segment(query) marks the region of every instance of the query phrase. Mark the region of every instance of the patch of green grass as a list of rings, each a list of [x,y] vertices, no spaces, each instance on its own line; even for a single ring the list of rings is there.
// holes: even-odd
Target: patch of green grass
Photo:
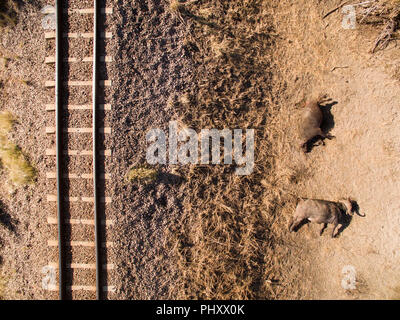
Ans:
[[[16,186],[31,184],[34,182],[36,175],[36,171],[26,159],[21,149],[16,145],[8,140],[8,133],[12,130],[15,120],[11,113],[6,111],[0,113],[0,159],[1,163],[8,172],[10,181]]]
[[[7,57],[0,57],[0,69],[6,69],[8,67],[8,63],[10,59]]]
[[[184,6],[180,1],[176,0],[171,0],[170,2],[170,6],[169,6],[171,11],[175,12],[179,12]]]
[[[157,170],[143,166],[137,166],[139,167],[134,167],[129,170],[127,177],[128,181],[133,182],[133,181],[138,182],[142,182],[148,183],[153,181],[157,178],[158,172]]]
[[[30,184],[34,183],[35,177],[36,175],[35,170],[26,159],[19,147],[12,143],[8,143],[7,145],[1,146],[0,151],[0,158],[3,165],[9,172],[9,178],[13,184],[18,186]]]
[[[0,113],[0,136],[2,137],[7,135],[12,129],[13,125],[15,121],[11,113],[7,111],[5,111]]]

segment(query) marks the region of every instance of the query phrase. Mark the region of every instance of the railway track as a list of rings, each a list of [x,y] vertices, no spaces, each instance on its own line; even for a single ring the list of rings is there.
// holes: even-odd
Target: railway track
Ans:
[[[47,195],[47,201],[54,206],[54,213],[48,216],[47,223],[53,228],[51,234],[55,237],[48,240],[49,256],[53,258],[44,269],[45,277],[42,284],[43,288],[52,292],[58,292],[59,299],[107,299],[114,289],[109,283],[110,273],[115,268],[113,264],[108,263],[109,257],[108,249],[112,246],[112,242],[107,241],[107,230],[112,227],[113,221],[107,219],[107,205],[111,203],[111,198],[107,196],[107,182],[111,177],[106,171],[106,158],[111,156],[111,151],[106,148],[107,140],[106,136],[111,134],[111,128],[105,125],[107,116],[111,109],[111,105],[107,103],[106,88],[111,86],[111,82],[106,78],[106,65],[113,60],[102,52],[106,41],[113,36],[103,28],[105,17],[113,12],[112,8],[102,7],[99,0],[93,0],[93,8],[69,8],[64,6],[71,2],[56,0],[54,9],[48,9],[46,13],[55,17],[55,30],[45,32],[45,38],[49,41],[54,41],[55,55],[46,57],[45,63],[55,65],[55,79],[46,81],[45,86],[55,90],[55,102],[44,106],[47,112],[55,114],[55,124],[46,128],[46,133],[52,136],[53,148],[46,149],[46,156],[54,158],[54,170],[47,172],[47,179],[55,182],[55,193]],[[93,30],[71,31],[69,21],[73,19],[78,20],[84,18],[92,24]],[[91,44],[91,55],[83,56],[72,56],[73,46],[80,46],[86,50]],[[73,73],[81,67],[83,71]]]

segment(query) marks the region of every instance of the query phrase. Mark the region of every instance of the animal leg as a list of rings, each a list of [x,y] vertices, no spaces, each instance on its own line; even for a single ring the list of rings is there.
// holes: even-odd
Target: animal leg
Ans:
[[[317,134],[315,135],[318,135],[322,137],[322,138],[326,138],[326,134],[323,132],[321,128],[318,128]]]
[[[325,145],[325,141],[323,140],[327,138],[327,135],[320,129],[322,128],[318,128],[318,132],[317,134],[320,138],[320,142],[324,147]]]
[[[320,236],[322,236],[323,232],[327,226],[327,225],[328,224],[324,223],[323,222],[322,227],[320,231]]]
[[[321,136],[322,141],[324,139],[332,140],[331,139],[337,138],[336,137],[330,134],[327,134],[323,132],[321,128],[319,128],[318,135]]]
[[[290,224],[289,228],[290,232],[293,232],[296,227],[304,220],[302,219],[296,218],[298,219],[294,219],[292,223]]]
[[[304,142],[306,143],[301,144],[301,148],[305,154],[306,153],[308,152],[308,142]]]
[[[336,138],[335,136],[328,134],[326,134],[326,138],[330,140]]]
[[[339,224],[337,220],[334,221],[334,226],[332,232],[332,238],[336,237],[339,231],[339,230],[338,226]]]
[[[292,220],[289,225],[289,229],[288,227],[289,231],[292,231],[292,227],[294,222],[294,220]]]

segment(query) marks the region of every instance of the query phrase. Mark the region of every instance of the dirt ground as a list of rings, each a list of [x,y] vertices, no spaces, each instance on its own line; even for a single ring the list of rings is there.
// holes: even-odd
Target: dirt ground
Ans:
[[[323,19],[324,14],[341,4],[338,0],[256,1],[193,2],[187,9],[194,13],[171,11],[168,0],[135,1],[108,1],[114,8],[112,31],[115,39],[109,52],[115,62],[108,72],[108,78],[113,81],[112,96],[112,156],[109,170],[114,178],[110,185],[113,201],[110,212],[116,224],[108,235],[114,244],[112,257],[117,269],[113,276],[116,293],[112,299],[221,298],[318,299],[400,299],[400,183],[400,129],[399,125],[400,67],[399,49],[394,41],[384,50],[371,55],[371,49],[383,26],[357,24],[356,29],[343,29],[341,10],[336,11]],[[44,116],[44,108],[55,96],[43,86],[44,80],[52,78],[53,68],[44,64],[44,59],[54,48],[44,40],[40,10],[47,2],[39,0],[24,7],[22,21],[11,31],[0,35],[1,55],[11,57],[7,69],[2,71],[1,110],[10,110],[19,120],[10,139],[22,148],[39,173],[36,185],[9,192],[6,172],[1,172],[0,268],[0,295],[7,299],[56,299],[41,289],[42,267],[48,264],[51,255],[46,242],[55,231],[47,225],[47,216],[55,210],[46,203],[46,195],[55,190],[44,174],[54,168],[54,163],[43,155],[52,142],[43,129],[53,123],[50,115]],[[146,131],[156,127],[166,131],[171,118],[200,130],[203,124],[219,127],[229,125],[258,129],[255,174],[247,178],[234,177],[230,167],[201,167],[179,168],[159,166],[157,180],[147,185],[126,181],[126,175],[130,167],[145,163]],[[320,198],[335,201],[345,197],[354,198],[363,216],[355,215],[336,239],[330,237],[331,225],[320,238],[317,225],[304,226],[295,234],[286,230],[299,197]],[[333,101],[324,111],[329,120],[324,127],[335,138],[303,155],[298,146],[296,123],[302,101],[326,93]],[[354,269],[355,289],[345,289],[341,283],[349,277],[344,271],[349,267]],[[81,7],[89,7],[90,0],[80,2]],[[81,118],[71,118],[72,123],[80,123]]]
[[[170,173],[171,169],[166,166],[159,167],[157,180],[147,185],[127,181],[127,173],[131,167],[146,163],[146,134],[150,129],[159,128],[168,133],[168,121],[172,119],[175,113],[171,101],[181,94],[191,82],[192,70],[183,45],[186,26],[182,25],[176,17],[169,12],[164,2],[157,0],[135,2],[124,0],[119,3],[116,13],[114,34],[118,36],[115,49],[116,66],[111,76],[114,80],[113,111],[113,174],[117,177],[113,195],[113,209],[116,221],[113,233],[115,263],[120,271],[116,273],[115,281],[118,299],[163,299],[170,298],[169,293],[178,274],[165,245],[167,241],[166,231],[177,223],[182,210],[181,197],[179,193],[179,179]]]
[[[55,126],[54,113],[46,111],[46,105],[54,103],[54,90],[45,88],[45,81],[54,79],[54,65],[45,64],[45,57],[54,56],[54,41],[44,39],[45,30],[42,26],[43,15],[40,9],[52,3],[38,0],[20,7],[17,26],[3,29],[0,38],[0,56],[7,59],[7,64],[1,68],[1,89],[0,93],[1,111],[8,110],[16,117],[16,123],[9,138],[20,147],[37,172],[37,179],[34,185],[15,188],[11,187],[5,170],[1,171],[0,259],[1,265],[0,287],[1,294],[7,299],[57,299],[57,293],[43,290],[42,282],[46,274],[41,271],[51,262],[57,262],[58,252],[56,247],[49,247],[47,241],[57,239],[57,229],[55,225],[49,225],[47,221],[48,217],[55,217],[56,211],[55,204],[47,202],[47,195],[55,194],[55,181],[46,178],[46,172],[55,171],[55,157],[46,155],[46,149],[55,148],[54,136],[46,134],[45,128]],[[66,125],[73,127],[91,127],[91,115],[65,112],[63,116]],[[75,158],[66,158],[65,164],[73,173],[86,173],[91,171],[91,159],[79,159]],[[68,214],[71,218],[92,218],[93,206],[87,203],[80,204],[71,203]],[[73,89],[66,99],[66,103],[78,104],[89,103],[91,99],[90,90]],[[64,190],[65,195],[75,196],[80,195],[85,196],[91,188],[91,182],[79,181],[70,183],[68,192]],[[79,225],[66,232],[74,240],[85,240],[93,238],[93,228]],[[94,261],[94,250],[67,251],[67,260],[77,261],[90,263]],[[91,69],[81,64],[81,68],[73,66],[64,74],[72,79],[86,80],[91,77]],[[65,25],[72,30],[79,25],[81,31],[91,31],[90,18],[73,16]],[[65,149],[91,148],[90,140],[82,135],[69,140],[64,146]],[[90,39],[85,44],[76,42],[73,50],[68,51],[69,57],[81,57],[91,54]],[[73,278],[80,284],[94,284],[94,271],[75,272]],[[70,0],[65,4],[73,8],[88,8],[92,1],[78,1]],[[78,292],[73,298],[93,299],[93,293]],[[98,115],[106,125],[110,125],[110,117]],[[109,163],[105,160],[103,168]],[[102,6],[107,2],[101,1]]]
[[[337,239],[331,239],[328,230],[320,239],[317,228],[304,227],[294,236],[309,247],[309,252],[302,256],[303,260],[313,261],[312,266],[314,277],[313,288],[305,298],[322,299],[384,299],[399,298],[400,252],[400,201],[398,196],[400,188],[399,101],[399,49],[392,44],[385,50],[373,54],[369,53],[382,27],[358,25],[355,30],[344,30],[341,25],[343,16],[340,10],[323,20],[322,15],[339,5],[340,1],[280,1],[275,9],[276,29],[281,39],[277,46],[276,55],[288,84],[287,97],[282,103],[289,109],[305,97],[326,93],[335,103],[331,108],[331,134],[337,137],[326,142],[326,146],[316,146],[310,154],[302,155],[293,148],[287,148],[289,157],[305,163],[311,173],[297,188],[298,194],[304,197],[335,200],[349,196],[356,200],[364,217],[355,215],[349,225]],[[357,286],[355,290],[346,290],[340,285],[346,274],[342,273],[344,266],[354,266]]]
[[[44,108],[45,104],[50,102],[53,97],[44,87],[43,79],[51,79],[52,69],[43,64],[46,53],[46,43],[41,25],[40,2],[38,6],[30,5],[24,7],[24,21],[8,31],[3,31],[1,35],[1,56],[10,58],[7,67],[0,71],[3,85],[1,89],[1,110],[9,110],[18,119],[10,138],[13,142],[19,145],[37,171],[37,181],[35,185],[15,189],[11,188],[5,170],[2,170],[0,193],[2,205],[2,217],[7,223],[0,225],[1,251],[0,256],[2,257],[1,274],[5,287],[3,291],[5,298],[18,299],[26,299],[43,298],[45,293],[41,288],[41,268],[47,264],[48,251],[46,243],[49,230],[47,225],[48,205],[46,201],[46,196],[52,186],[48,184],[45,174],[51,167],[45,156],[45,150],[49,142],[44,129],[47,125]],[[20,81],[27,81],[27,86]]]

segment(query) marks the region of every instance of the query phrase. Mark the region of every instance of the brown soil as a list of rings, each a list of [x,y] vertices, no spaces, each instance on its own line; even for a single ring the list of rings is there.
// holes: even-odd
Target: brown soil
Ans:
[[[1,70],[1,75],[3,86],[1,90],[1,109],[11,111],[16,117],[18,122],[14,129],[11,137],[12,141],[20,146],[38,172],[38,177],[35,185],[23,188],[19,188],[9,194],[9,185],[6,172],[2,171],[0,193],[3,206],[2,216],[8,217],[8,223],[0,225],[1,251],[2,262],[1,270],[2,277],[5,281],[4,297],[21,299],[44,298],[44,293],[41,289],[41,281],[43,276],[40,269],[47,264],[48,249],[46,243],[49,230],[46,219],[49,214],[45,195],[51,190],[44,173],[51,168],[46,160],[45,151],[48,140],[44,130],[47,124],[45,115],[44,106],[55,98],[44,87],[44,79],[51,79],[52,69],[43,64],[46,56],[46,43],[41,25],[40,7],[29,5],[23,7],[19,22],[15,28],[2,30],[0,50],[1,56],[10,58],[6,69]],[[20,80],[28,81],[29,85],[23,85]]]
[[[114,34],[119,35],[115,56],[116,68],[112,76],[114,80],[113,123],[113,158],[114,162],[113,173],[116,178],[113,199],[113,208],[116,218],[116,222],[113,240],[116,245],[114,251],[119,272],[115,279],[118,299],[155,299],[170,298],[169,293],[179,275],[168,252],[165,247],[167,230],[176,225],[182,211],[181,198],[178,193],[179,179],[168,173],[168,167],[159,168],[159,177],[154,183],[147,185],[127,182],[126,176],[131,166],[145,163],[145,159],[147,144],[145,136],[148,130],[155,128],[168,129],[168,121],[174,116],[174,110],[168,102],[181,94],[190,84],[192,77],[192,69],[183,44],[186,27],[180,23],[178,19],[169,12],[162,1],[122,1],[116,13]]]

